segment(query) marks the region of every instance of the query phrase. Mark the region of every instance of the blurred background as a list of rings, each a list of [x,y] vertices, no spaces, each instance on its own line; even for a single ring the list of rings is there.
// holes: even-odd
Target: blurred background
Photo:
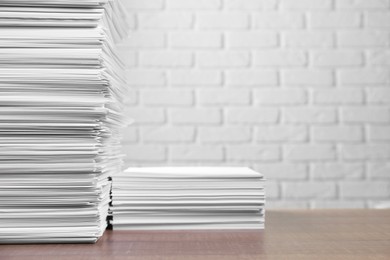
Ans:
[[[127,130],[125,138],[126,166],[175,165],[239,165],[248,166],[263,173],[268,178],[267,193],[267,208],[354,208],[375,207],[390,199],[390,0],[124,0],[132,25],[131,35],[120,47],[122,56],[126,62],[128,81],[132,88],[128,98],[128,116],[136,120]]]

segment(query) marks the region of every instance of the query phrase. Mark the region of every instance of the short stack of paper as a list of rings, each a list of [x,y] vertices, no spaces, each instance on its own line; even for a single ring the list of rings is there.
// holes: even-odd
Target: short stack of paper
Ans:
[[[264,228],[264,206],[265,202],[264,181],[263,175],[248,168],[236,167],[151,167],[147,168],[129,168],[124,173],[113,176],[112,200],[113,229],[147,230],[196,229],[259,229]]]
[[[111,185],[110,176],[121,171],[120,131],[126,123],[122,114],[127,87],[124,78],[124,66],[115,54],[115,43],[127,34],[127,26],[120,2],[110,0],[0,0],[0,93],[0,243],[75,242],[95,242],[106,229]]]

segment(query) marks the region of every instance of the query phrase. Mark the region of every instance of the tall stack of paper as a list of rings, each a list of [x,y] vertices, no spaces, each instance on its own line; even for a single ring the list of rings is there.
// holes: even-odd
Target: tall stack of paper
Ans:
[[[257,229],[264,228],[264,207],[265,199],[263,175],[248,168],[234,167],[153,167],[149,168],[129,168],[122,174],[113,175],[112,201],[113,229],[149,230],[160,229]]]
[[[114,44],[126,35],[127,25],[120,3],[112,0],[1,0],[0,6],[0,103],[0,243],[71,242],[94,242],[101,236],[107,225],[106,220],[110,199],[111,182],[108,177],[121,171],[120,130],[125,124],[122,113],[126,87],[124,76],[124,67],[115,53]]]

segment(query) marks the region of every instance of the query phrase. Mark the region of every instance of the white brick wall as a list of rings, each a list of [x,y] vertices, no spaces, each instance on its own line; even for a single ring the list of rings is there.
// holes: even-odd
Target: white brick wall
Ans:
[[[390,198],[390,0],[125,0],[133,27],[130,37],[120,46],[128,71],[128,80],[133,89],[128,98],[128,116],[135,119],[136,123],[128,129],[124,140],[127,165],[246,165],[264,173],[268,179],[268,208],[284,208],[309,207],[313,208],[370,207]]]

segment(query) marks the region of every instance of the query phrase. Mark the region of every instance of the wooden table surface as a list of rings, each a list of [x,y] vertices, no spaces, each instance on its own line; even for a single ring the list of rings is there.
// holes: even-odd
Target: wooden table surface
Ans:
[[[51,259],[55,260],[70,259],[74,260],[105,259],[111,260],[124,259],[173,259],[177,260],[198,259],[206,260],[235,259],[276,259],[280,260],[289,259],[327,259],[358,260],[383,259],[390,260],[390,210],[296,210],[292,211],[267,211],[266,216],[266,229],[261,231],[252,230],[248,231],[237,230],[233,231],[112,231],[106,231],[105,235],[95,244],[64,244],[42,245],[0,245],[0,260],[17,259]]]

